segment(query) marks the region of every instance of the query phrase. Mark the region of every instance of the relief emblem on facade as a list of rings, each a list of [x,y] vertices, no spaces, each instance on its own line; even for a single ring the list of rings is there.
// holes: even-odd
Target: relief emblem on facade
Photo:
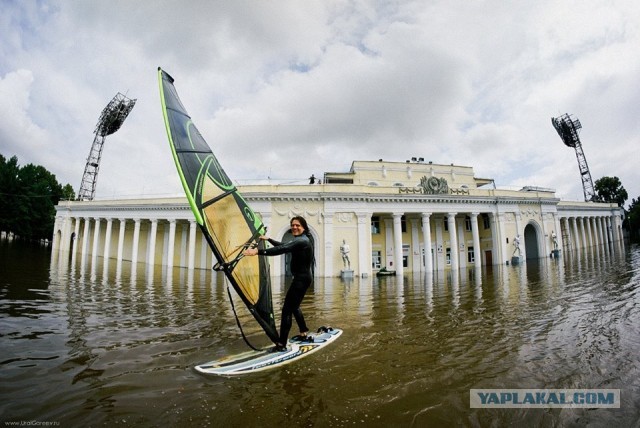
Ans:
[[[424,194],[449,194],[449,189],[448,184],[445,178],[431,177],[423,176],[420,181],[420,186]]]

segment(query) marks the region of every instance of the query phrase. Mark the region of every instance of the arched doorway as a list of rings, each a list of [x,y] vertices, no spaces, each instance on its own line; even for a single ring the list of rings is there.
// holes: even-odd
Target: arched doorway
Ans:
[[[525,252],[527,260],[528,259],[540,258],[539,252],[538,247],[539,249],[537,233],[535,226],[529,223],[524,230]]]

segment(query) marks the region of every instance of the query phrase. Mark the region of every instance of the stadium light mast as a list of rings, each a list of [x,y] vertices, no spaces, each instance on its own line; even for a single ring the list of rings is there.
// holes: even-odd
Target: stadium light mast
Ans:
[[[596,199],[593,182],[577,131],[581,128],[581,124],[578,119],[567,113],[556,118],[551,119],[552,123],[565,145],[575,149],[577,159],[582,180],[585,201],[595,201]]]
[[[119,92],[103,110],[100,116],[94,132],[95,136],[85,167],[78,195],[77,200],[86,200],[90,201],[94,199],[95,195],[99,165],[106,136],[113,134],[118,130],[134,106],[137,100],[128,98]]]

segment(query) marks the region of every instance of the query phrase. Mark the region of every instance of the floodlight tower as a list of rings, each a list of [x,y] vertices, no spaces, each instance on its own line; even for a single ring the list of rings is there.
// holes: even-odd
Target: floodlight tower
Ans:
[[[106,136],[115,133],[120,127],[136,103],[136,99],[129,99],[119,92],[103,110],[100,116],[94,132],[96,134],[87,160],[78,195],[77,200],[86,200],[90,201],[94,199],[100,160]]]
[[[566,146],[575,148],[576,155],[582,179],[583,188],[585,201],[592,201],[596,200],[593,182],[577,131],[581,128],[581,123],[577,118],[573,117],[567,113],[556,118],[551,119],[553,125]]]

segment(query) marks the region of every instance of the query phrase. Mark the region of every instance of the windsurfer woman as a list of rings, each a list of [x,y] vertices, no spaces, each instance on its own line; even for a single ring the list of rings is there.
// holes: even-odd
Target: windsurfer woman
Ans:
[[[285,244],[263,236],[259,239],[268,240],[274,247],[259,250],[255,248],[244,250],[244,256],[252,256],[259,255],[272,256],[290,253],[291,257],[290,266],[293,277],[290,287],[286,295],[282,311],[279,342],[276,342],[276,352],[285,350],[288,339],[288,335],[292,325],[292,315],[299,326],[301,336],[306,337],[308,330],[300,306],[306,292],[313,280],[315,260],[313,247],[313,238],[309,232],[306,220],[299,215],[290,220],[291,233],[295,238]]]

